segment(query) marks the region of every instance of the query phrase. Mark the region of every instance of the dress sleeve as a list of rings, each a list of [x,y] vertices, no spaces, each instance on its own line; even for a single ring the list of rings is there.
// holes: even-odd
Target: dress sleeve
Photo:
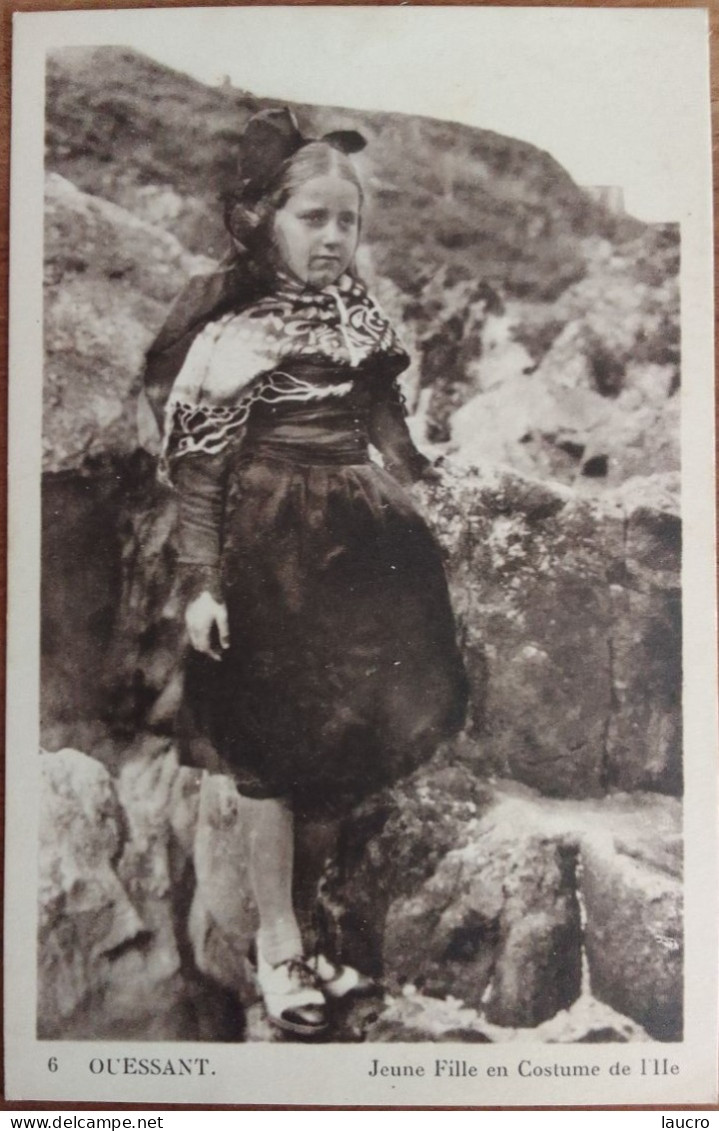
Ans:
[[[408,429],[403,397],[396,379],[390,380],[384,378],[376,382],[369,424],[369,439],[382,455],[385,467],[401,484],[406,485],[417,481],[431,464],[430,460],[419,452],[413,442]]]
[[[222,532],[225,498],[226,471],[227,461],[224,453],[213,455],[199,453],[186,456],[176,461],[173,476],[178,499],[178,556],[182,596],[188,601],[207,590],[218,600],[222,600],[221,567]]]

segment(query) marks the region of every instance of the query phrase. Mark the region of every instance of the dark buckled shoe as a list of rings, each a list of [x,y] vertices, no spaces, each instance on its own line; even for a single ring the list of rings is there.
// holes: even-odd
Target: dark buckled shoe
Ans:
[[[326,1001],[316,974],[311,969],[304,958],[297,956],[273,966],[264,961],[258,948],[257,959],[257,978],[270,1023],[283,1031],[309,1038],[323,1034],[328,1026]]]

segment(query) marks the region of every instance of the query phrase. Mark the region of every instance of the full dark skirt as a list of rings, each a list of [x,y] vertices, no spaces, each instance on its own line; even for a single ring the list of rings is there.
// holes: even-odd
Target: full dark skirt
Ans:
[[[223,571],[230,626],[230,647],[220,663],[192,652],[186,674],[186,700],[199,730],[207,735],[241,792],[254,797],[288,796],[298,810],[311,813],[335,810],[399,778],[427,759],[441,742],[463,726],[467,689],[439,548],[405,491],[391,476],[372,463],[320,466],[257,458],[241,461],[233,473],[225,519]]]

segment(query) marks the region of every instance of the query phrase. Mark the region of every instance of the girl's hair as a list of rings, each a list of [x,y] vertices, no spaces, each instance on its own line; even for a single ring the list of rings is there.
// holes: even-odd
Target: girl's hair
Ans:
[[[278,253],[274,237],[274,219],[292,195],[313,178],[331,174],[338,176],[352,184],[358,190],[361,213],[364,196],[362,185],[356,170],[348,156],[334,146],[324,141],[312,141],[303,146],[281,165],[275,177],[259,200],[251,202],[236,198],[229,198],[225,204],[225,219],[226,225],[236,244],[238,255],[247,258],[254,273],[261,275],[271,274],[278,265]]]

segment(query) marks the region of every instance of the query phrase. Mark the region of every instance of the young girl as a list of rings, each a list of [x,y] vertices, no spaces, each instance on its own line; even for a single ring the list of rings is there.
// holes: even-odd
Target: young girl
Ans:
[[[221,272],[189,284],[148,356],[147,390],[156,407],[166,400],[164,461],[178,494],[180,559],[187,602],[186,623],[192,648],[186,671],[186,703],[243,797],[250,834],[250,870],[260,921],[257,943],[258,979],[270,1020],[284,1030],[310,1038],[327,1028],[326,1001],[365,987],[366,978],[321,956],[307,958],[292,901],[294,819],[336,812],[415,768],[464,723],[466,685],[438,547],[404,488],[432,468],[410,441],[396,378],[409,362],[397,335],[354,271],[363,204],[362,188],[348,154],[364,147],[361,135],[342,131],[314,141],[302,137],[288,109],[259,113],[246,127],[241,158],[243,181],[227,217],[239,252]],[[369,444],[381,454],[382,466],[370,457]]]

